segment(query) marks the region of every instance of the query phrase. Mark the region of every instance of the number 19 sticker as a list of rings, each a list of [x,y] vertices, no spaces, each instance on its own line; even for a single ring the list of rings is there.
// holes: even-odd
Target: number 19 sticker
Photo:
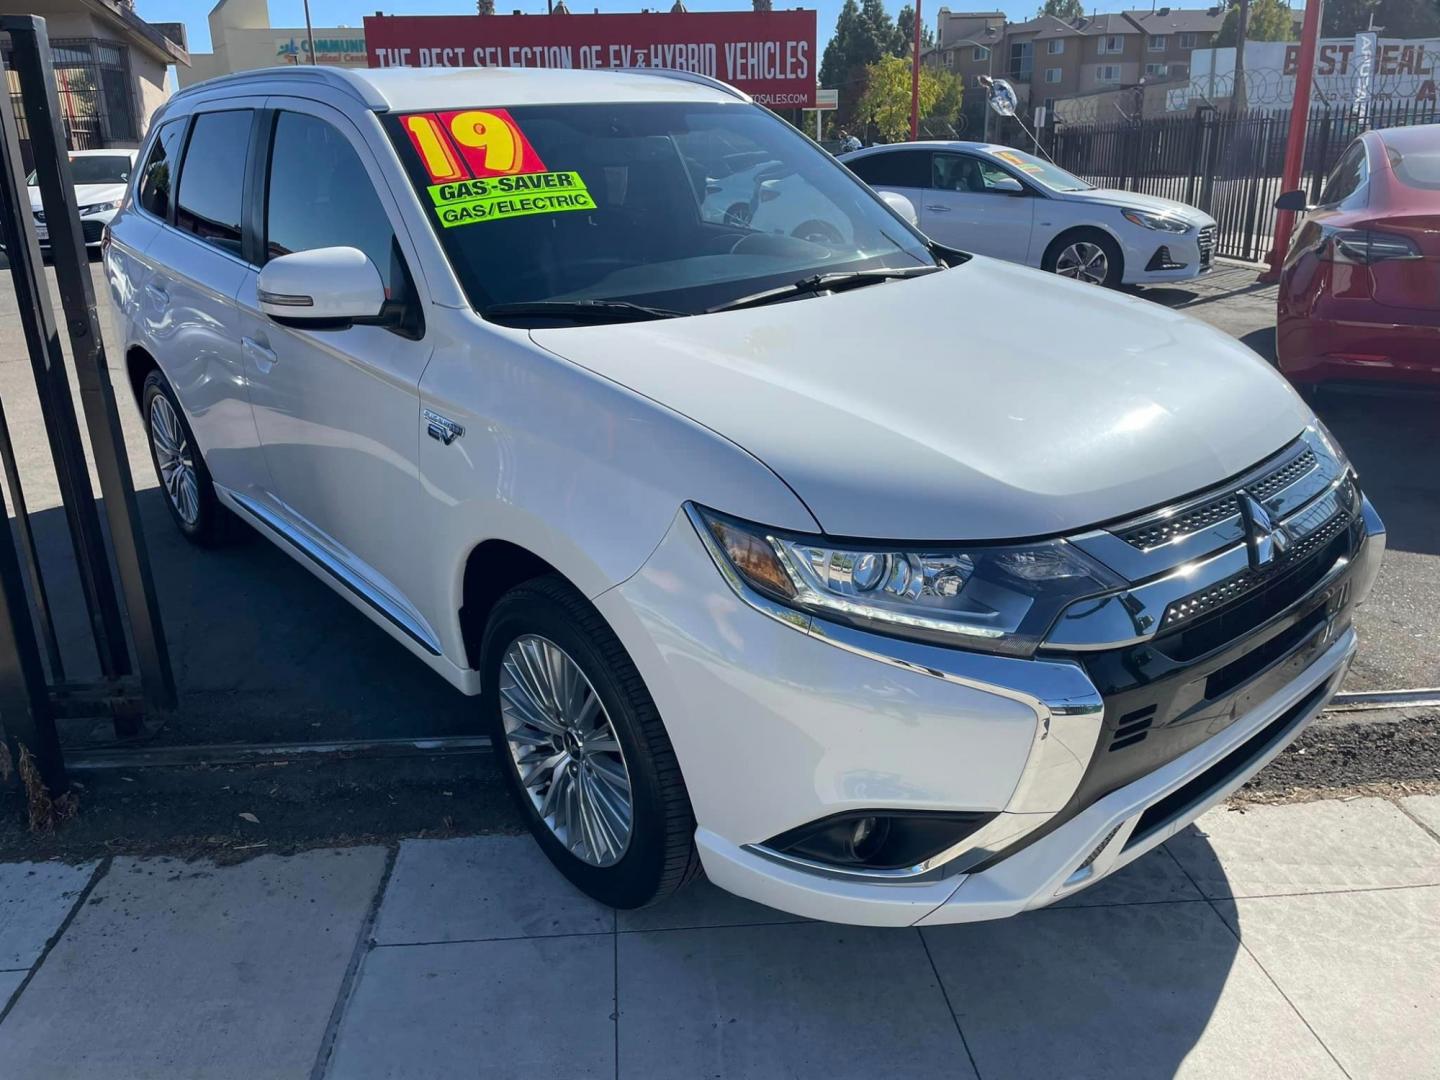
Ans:
[[[481,178],[547,171],[544,163],[508,112],[502,109],[407,114],[401,121],[433,184],[472,178]]]

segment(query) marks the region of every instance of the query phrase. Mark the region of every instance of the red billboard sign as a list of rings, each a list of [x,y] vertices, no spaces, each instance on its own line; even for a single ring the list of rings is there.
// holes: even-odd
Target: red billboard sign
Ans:
[[[366,16],[363,24],[370,67],[544,67],[590,69],[617,68],[663,68],[698,72],[732,84],[773,108],[814,107],[816,90],[816,14],[813,9],[763,12],[743,11],[730,12],[479,16]]]

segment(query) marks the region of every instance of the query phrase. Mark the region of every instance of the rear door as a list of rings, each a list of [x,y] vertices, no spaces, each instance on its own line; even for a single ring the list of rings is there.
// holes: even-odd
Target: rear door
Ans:
[[[933,156],[930,183],[920,206],[921,229],[942,244],[985,255],[1022,263],[1028,259],[1036,200],[1027,187],[997,164],[969,153],[936,152]]]
[[[845,162],[846,166],[877,192],[884,191],[894,192],[904,196],[912,203],[919,218],[923,199],[929,182],[931,151],[905,148],[875,152]],[[941,243],[949,243],[937,235]]]
[[[264,467],[247,391],[240,347],[240,325],[234,297],[250,268],[241,225],[256,100],[231,99],[221,107],[211,103],[193,115],[179,160],[178,178],[173,181],[174,196],[163,203],[164,220],[141,257],[144,269],[133,277],[137,318],[141,333],[179,397],[215,482],[227,488],[245,491],[263,482]],[[171,167],[167,159],[143,183],[160,183]]]
[[[419,506],[418,453],[421,432],[418,384],[431,352],[420,316],[423,307],[410,267],[416,264],[392,194],[358,130],[341,112],[321,103],[271,97],[271,109],[262,115],[260,171],[262,195],[256,201],[261,262],[294,252],[337,246],[358,247],[377,266],[390,300],[404,302],[415,320],[404,327],[357,326],[324,330],[282,326],[259,312],[254,271],[240,284],[241,329],[246,377],[270,477],[262,509],[305,547],[431,652],[437,652],[432,631],[407,599],[427,570],[413,559]]]

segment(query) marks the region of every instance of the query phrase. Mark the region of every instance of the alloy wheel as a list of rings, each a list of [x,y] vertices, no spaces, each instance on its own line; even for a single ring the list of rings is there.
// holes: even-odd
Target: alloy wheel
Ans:
[[[535,810],[552,834],[576,857],[593,866],[608,867],[620,861],[629,845],[633,820],[632,786],[624,754],[605,708],[585,673],[563,649],[543,636],[523,635],[510,644],[502,658],[499,683],[500,708],[507,744],[522,785]]]
[[[163,394],[156,394],[151,400],[149,421],[151,443],[162,483],[177,514],[187,526],[194,527],[198,522],[200,511],[199,489],[193,457],[182,425],[173,407]]]
[[[1055,273],[1060,276],[1095,284],[1103,284],[1108,276],[1108,259],[1103,248],[1096,244],[1078,240],[1062,250],[1056,261]]]

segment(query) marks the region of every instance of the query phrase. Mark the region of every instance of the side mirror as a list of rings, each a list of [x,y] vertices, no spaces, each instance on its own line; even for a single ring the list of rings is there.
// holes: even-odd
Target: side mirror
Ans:
[[[1303,190],[1297,189],[1284,192],[1276,199],[1275,206],[1276,210],[1289,211],[1301,213],[1314,209],[1308,202],[1306,194]]]
[[[257,296],[261,311],[281,324],[311,329],[341,329],[357,322],[379,323],[386,304],[385,290],[378,270],[364,253],[354,247],[331,247],[298,252],[273,258],[260,270],[257,282]]]
[[[878,191],[878,195],[891,209],[911,225],[918,228],[918,216],[913,204],[906,196],[890,191]]]

